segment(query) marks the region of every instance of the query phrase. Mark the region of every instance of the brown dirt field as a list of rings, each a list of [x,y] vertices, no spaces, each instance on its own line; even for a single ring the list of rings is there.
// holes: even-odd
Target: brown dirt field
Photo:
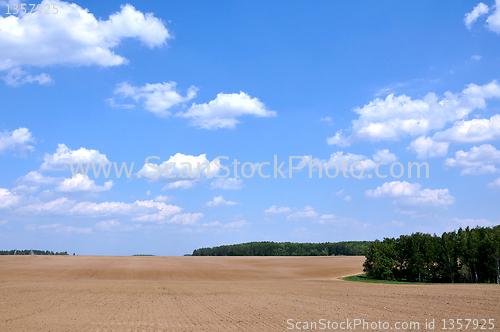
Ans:
[[[316,321],[320,330],[319,319],[339,322],[356,319],[364,319],[369,322],[385,321],[390,323],[416,321],[421,323],[420,332],[425,330],[425,321],[435,319],[435,330],[442,330],[442,319],[494,319],[496,327],[489,331],[500,331],[500,285],[393,285],[340,281],[336,277],[361,273],[364,257],[157,257],[61,256],[0,256],[0,331],[246,331],[287,331],[287,319],[304,322]],[[468,330],[473,330],[472,323]]]

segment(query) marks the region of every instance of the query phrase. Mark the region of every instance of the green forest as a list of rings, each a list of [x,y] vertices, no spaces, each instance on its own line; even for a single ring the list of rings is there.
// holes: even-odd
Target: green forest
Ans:
[[[252,242],[239,244],[218,246],[211,248],[201,248],[193,251],[192,256],[321,256],[344,255],[346,256],[365,255],[366,248],[372,243],[368,241],[348,241],[350,242],[327,243],[317,243],[267,242]]]
[[[415,233],[411,235],[402,235],[398,238],[384,238],[383,241],[376,240],[367,248],[364,269],[367,277],[373,279],[419,282],[476,283],[500,283],[500,225],[491,228],[485,227],[468,228],[446,233],[440,236],[421,233]]]
[[[31,250],[0,250],[0,255],[14,255],[14,253],[17,255],[29,255]],[[33,250],[34,255],[68,255],[67,251],[61,252],[56,252],[45,250],[47,251],[39,250]]]

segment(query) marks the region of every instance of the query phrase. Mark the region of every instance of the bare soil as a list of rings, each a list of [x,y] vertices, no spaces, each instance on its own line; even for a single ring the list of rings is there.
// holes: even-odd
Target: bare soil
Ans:
[[[494,319],[495,328],[489,331],[500,331],[500,285],[406,285],[376,284],[342,281],[336,277],[361,273],[364,257],[123,257],[101,256],[0,256],[0,331],[247,331],[284,331],[292,326],[286,322],[316,322],[320,331],[319,320],[339,322],[357,319],[373,322],[389,322],[392,328],[396,322],[419,321],[421,328],[417,331],[432,330],[425,328],[425,321],[435,320],[435,330],[442,330],[442,319]],[[379,331],[384,329],[376,328],[368,331]],[[474,327],[471,323],[468,330],[472,331]],[[304,323],[294,326],[305,327]]]

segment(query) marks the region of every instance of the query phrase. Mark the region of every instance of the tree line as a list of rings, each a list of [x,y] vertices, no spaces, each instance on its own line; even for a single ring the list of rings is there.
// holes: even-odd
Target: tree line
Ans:
[[[14,253],[17,255],[29,255],[31,251],[32,250],[0,250],[0,255],[14,255]],[[56,252],[45,250],[47,251],[39,250],[33,250],[34,255],[68,255],[67,251],[61,252]]]
[[[444,233],[440,236],[421,233],[414,233],[410,235],[402,235],[398,238],[385,238],[381,241],[377,240],[371,243],[366,252],[366,260],[363,266],[367,277],[375,279],[420,282],[500,283],[500,225],[492,227],[461,228],[457,231]]]
[[[364,255],[366,250],[371,242],[367,241],[347,241],[349,242],[325,243],[312,243],[272,242],[252,242],[239,244],[218,246],[210,248],[200,248],[193,251],[192,256],[323,256],[342,255],[349,256]]]

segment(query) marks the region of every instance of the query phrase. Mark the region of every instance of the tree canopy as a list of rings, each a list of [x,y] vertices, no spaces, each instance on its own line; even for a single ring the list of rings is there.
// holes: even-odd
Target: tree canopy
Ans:
[[[371,243],[367,241],[348,241],[350,242],[327,243],[307,243],[277,242],[253,242],[230,245],[226,245],[209,248],[202,248],[194,250],[192,256],[320,256],[343,255],[348,256],[365,255],[365,250]]]
[[[364,264],[364,270],[368,278],[390,280],[426,282],[443,282],[500,283],[500,225],[490,228],[486,227],[466,228],[451,232],[445,232],[440,236],[421,233],[414,233],[410,235],[402,235],[398,238],[385,238],[381,241],[377,240],[371,243],[366,252],[366,260]]]

